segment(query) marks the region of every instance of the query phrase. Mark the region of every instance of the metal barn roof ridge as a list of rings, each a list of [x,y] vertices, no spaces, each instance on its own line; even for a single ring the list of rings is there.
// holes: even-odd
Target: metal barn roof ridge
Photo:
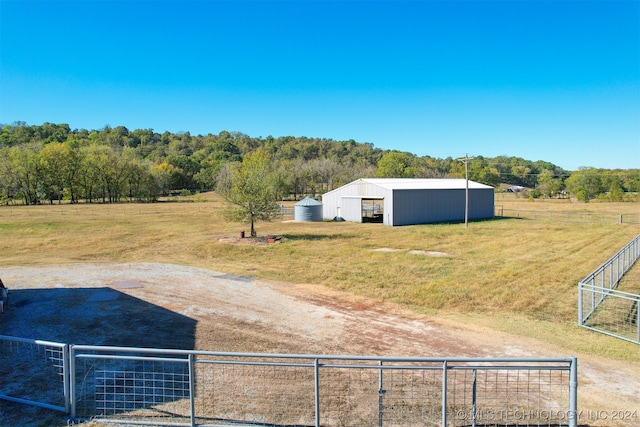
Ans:
[[[442,179],[434,178],[363,178],[354,182],[362,181],[380,186],[384,188],[401,190],[408,189],[462,189],[466,188],[466,180],[463,178],[446,178]],[[488,189],[493,187],[470,180],[468,182],[470,189]]]

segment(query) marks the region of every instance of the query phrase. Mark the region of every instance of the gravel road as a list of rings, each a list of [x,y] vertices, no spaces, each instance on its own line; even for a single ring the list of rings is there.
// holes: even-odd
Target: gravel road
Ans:
[[[562,351],[528,340],[475,327],[455,325],[437,319],[420,317],[379,301],[358,298],[309,284],[280,283],[230,275],[206,269],[176,265],[144,263],[140,264],[85,264],[2,267],[0,276],[10,291],[10,305],[0,320],[0,335],[6,335],[77,344],[172,348],[246,352],[417,356],[486,357],[546,357],[569,356]],[[598,406],[601,402],[616,402],[610,410],[636,407],[640,412],[640,370],[637,365],[585,357],[579,364],[581,403]],[[44,411],[0,401],[0,425],[49,425]],[[45,417],[42,424],[29,418]]]

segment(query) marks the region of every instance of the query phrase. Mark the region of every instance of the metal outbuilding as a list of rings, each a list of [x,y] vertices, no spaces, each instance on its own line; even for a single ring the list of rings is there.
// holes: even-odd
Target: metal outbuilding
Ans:
[[[321,203],[314,199],[310,197],[306,197],[294,205],[294,220],[297,221],[306,222],[323,221],[323,208]]]
[[[377,222],[392,226],[445,222],[463,221],[465,217],[467,180],[463,179],[410,179],[375,178],[371,179],[359,179],[322,195],[323,219],[342,218],[347,221],[358,222]],[[468,180],[468,220],[488,219],[494,217],[494,187]]]

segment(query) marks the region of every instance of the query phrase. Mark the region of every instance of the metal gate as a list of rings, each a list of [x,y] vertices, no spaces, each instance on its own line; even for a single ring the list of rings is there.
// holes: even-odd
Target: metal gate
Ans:
[[[378,426],[439,426],[448,427],[489,425],[506,426],[550,425],[575,427],[577,422],[577,360],[573,358],[406,358],[385,357],[228,353],[195,351],[72,345],[0,336],[0,362],[14,369],[0,377],[0,399],[38,406],[68,413],[71,419],[83,419],[122,424],[188,426]]]
[[[482,358],[409,358],[231,353],[110,347],[72,346],[72,416],[119,423],[147,423],[153,425],[192,426],[380,426],[404,426],[539,425],[576,426],[577,363],[575,358],[544,359]]]
[[[69,353],[67,344],[38,340],[19,338],[0,335],[0,365],[4,368],[0,377],[0,399],[31,405],[68,413],[70,409],[69,390]]]

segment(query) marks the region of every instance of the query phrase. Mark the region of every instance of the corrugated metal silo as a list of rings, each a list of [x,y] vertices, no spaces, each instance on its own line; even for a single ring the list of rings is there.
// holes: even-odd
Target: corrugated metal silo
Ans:
[[[322,204],[311,197],[307,197],[295,204],[294,209],[294,220],[304,222],[314,222],[323,220],[323,215]]]

